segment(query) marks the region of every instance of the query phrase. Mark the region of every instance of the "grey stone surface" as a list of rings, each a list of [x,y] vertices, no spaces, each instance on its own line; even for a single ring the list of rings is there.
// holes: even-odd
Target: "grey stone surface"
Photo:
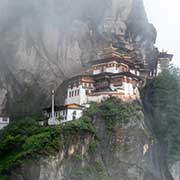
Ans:
[[[141,112],[137,112],[138,116],[131,117],[128,124],[124,125],[121,123],[116,123],[114,131],[107,130],[104,120],[99,117],[94,118],[94,123],[97,130],[97,135],[99,142],[94,150],[90,151],[89,147],[94,141],[94,137],[91,135],[86,133],[72,137],[70,142],[65,146],[55,155],[47,158],[43,158],[38,162],[33,162],[14,171],[10,179],[11,180],[173,180],[166,165],[162,147],[156,142],[155,138],[153,138],[151,133],[144,124],[144,118]]]
[[[175,163],[171,168],[171,172],[173,176],[174,180],[180,180],[180,162],[179,161]]]
[[[55,88],[65,79],[78,73],[83,70],[82,66],[87,62],[98,58],[101,50],[112,42],[121,48],[135,49],[142,60],[147,59],[153,66],[156,52],[154,45],[156,37],[156,32],[153,26],[148,23],[142,0],[64,0],[46,0],[42,1],[30,0],[25,1],[19,0],[9,1],[1,0],[0,25],[0,64],[1,73],[0,84],[4,84],[2,88],[7,90],[9,96],[8,101],[11,103],[12,98],[24,88],[24,83],[30,83],[35,80],[43,90],[49,93],[50,89]],[[8,100],[0,99],[1,109],[6,108],[4,102]]]

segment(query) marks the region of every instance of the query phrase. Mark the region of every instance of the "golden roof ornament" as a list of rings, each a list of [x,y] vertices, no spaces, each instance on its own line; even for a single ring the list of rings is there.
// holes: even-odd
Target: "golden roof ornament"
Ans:
[[[121,55],[118,51],[118,48],[113,47],[112,43],[111,42],[110,47],[106,48],[104,48],[102,54],[102,58],[117,57],[121,57]]]
[[[103,57],[101,58],[109,58],[116,57],[126,59],[131,59],[131,57],[127,54],[118,52],[118,48],[113,47],[113,45],[111,42],[110,47],[106,48],[104,48],[101,56]]]

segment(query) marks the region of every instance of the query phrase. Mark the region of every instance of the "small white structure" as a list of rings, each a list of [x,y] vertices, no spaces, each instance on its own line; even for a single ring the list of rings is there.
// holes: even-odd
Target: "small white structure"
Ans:
[[[68,122],[74,120],[79,119],[83,114],[84,107],[77,104],[68,104],[70,105],[54,106],[54,116],[53,118],[52,111],[52,107],[46,108],[44,110],[44,114],[48,120],[48,125],[59,125],[59,124]]]
[[[172,62],[173,55],[172,54],[168,54],[168,53],[163,51],[163,52],[160,53],[158,57],[157,66],[157,75],[159,75],[162,71],[167,70],[168,70],[171,60]]]
[[[9,125],[10,121],[10,118],[5,116],[1,116],[0,114],[0,130]]]

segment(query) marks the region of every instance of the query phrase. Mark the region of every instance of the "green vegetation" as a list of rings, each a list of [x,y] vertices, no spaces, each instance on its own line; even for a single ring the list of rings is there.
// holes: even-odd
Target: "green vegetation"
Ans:
[[[82,161],[83,158],[81,154],[75,154],[71,157],[76,161]]]
[[[109,131],[113,131],[117,123],[118,122],[122,124],[126,124],[129,122],[129,118],[135,115],[136,115],[137,109],[138,107],[135,105],[129,103],[123,102],[115,98],[111,98],[100,104],[93,103],[89,109],[87,113],[88,116],[93,117],[98,115],[98,116],[102,117],[103,120],[105,120],[106,126]]]
[[[90,153],[94,153],[96,150],[98,146],[99,142],[98,140],[94,140],[89,146],[89,151]]]
[[[153,129],[156,136],[162,144],[164,146],[164,150],[168,152],[167,153],[169,161],[180,160],[180,138],[179,134],[180,126],[180,71],[177,69],[171,69],[168,71],[163,72],[154,80],[150,81],[144,89],[143,88],[142,94],[144,102],[144,106],[146,111],[149,116],[152,128]]]
[[[129,117],[135,115],[136,107],[134,105],[122,102],[114,98],[107,100],[100,104],[93,103],[89,109],[85,112],[83,117],[78,120],[74,121],[61,125],[57,126],[45,127],[41,127],[34,119],[30,118],[26,118],[23,120],[19,120],[12,123],[6,128],[0,132],[0,175],[1,179],[5,180],[15,168],[19,167],[30,160],[39,160],[43,156],[47,156],[55,153],[62,149],[62,147],[67,148],[72,144],[77,142],[78,139],[84,135],[91,134],[95,137],[89,145],[89,152],[93,154],[96,150],[100,141],[96,135],[96,130],[92,122],[94,118],[100,116],[103,121],[104,119],[107,130],[110,132],[114,131],[117,122],[120,122],[120,124],[125,124],[129,122]],[[102,169],[98,168],[97,164],[90,167],[94,172],[98,171],[102,180],[104,176]],[[73,154],[72,158],[75,160],[82,161],[82,156],[78,154]]]
[[[2,131],[0,131],[0,175],[1,179],[6,179],[6,175],[7,177],[13,169],[23,164],[28,160],[34,160],[32,159],[38,160],[40,157],[55,153],[61,149],[62,145],[60,135],[63,135],[65,144],[70,143],[74,137],[81,134],[85,132],[94,134],[95,130],[90,121],[86,118],[81,118],[80,120],[74,121],[61,126],[47,127],[40,127],[37,122],[31,119],[26,119],[22,121],[18,121],[15,123],[13,123]]]
[[[109,180],[109,178],[106,172],[106,171],[103,166],[101,162],[97,161],[93,162],[95,163],[90,164],[90,165],[83,168],[83,173],[90,174],[94,175],[93,174],[97,175],[98,176],[94,179],[99,180]]]
[[[71,176],[72,176],[71,179],[87,179],[104,180],[109,180],[109,178],[107,174],[106,170],[101,162],[97,161],[96,161],[94,162],[93,162],[89,164],[82,168],[81,166],[77,166],[80,168],[76,168],[74,172],[73,172]]]

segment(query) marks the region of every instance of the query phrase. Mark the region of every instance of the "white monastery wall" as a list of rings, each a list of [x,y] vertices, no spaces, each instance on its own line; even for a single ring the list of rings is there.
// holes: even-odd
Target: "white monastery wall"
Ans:
[[[104,71],[106,72],[115,73],[119,73],[119,68],[113,67],[107,67],[107,69],[106,67]]]
[[[59,125],[60,123],[60,121],[55,118],[53,119],[54,118],[49,118],[48,121],[48,125]]]
[[[157,75],[159,75],[162,71],[160,63],[158,63],[157,68]]]
[[[75,119],[80,119],[78,118],[82,117],[83,111],[79,109],[68,109],[67,114],[67,120],[65,121],[60,121],[62,122],[66,122],[74,120],[73,119],[73,115],[75,111],[76,113]]]
[[[116,91],[120,93],[124,93],[126,95],[134,95],[134,91],[135,93],[133,86],[133,84],[125,82],[122,82],[122,85],[118,86],[114,86],[112,82],[110,85],[110,89],[111,87],[112,91]]]
[[[64,104],[74,104],[72,103],[80,104],[80,97],[81,91],[80,93],[81,86],[78,87],[68,88],[67,95],[66,103]]]
[[[82,87],[81,86],[80,93],[80,105],[83,105],[87,103],[87,100],[86,89],[85,89]]]
[[[48,119],[48,125],[59,125],[59,124],[74,120],[73,117],[75,111],[76,116],[75,114],[75,119],[79,119],[81,116],[82,118],[83,110],[79,109],[68,109],[63,111],[60,111],[56,112],[56,115],[54,119],[51,117]],[[63,119],[59,119],[60,116],[64,118]]]
[[[136,75],[139,76],[140,76],[140,71],[137,71]]]
[[[86,89],[83,88],[82,85],[81,86],[72,88],[73,89],[69,88],[68,87],[67,97],[65,103],[66,104],[73,104],[73,103],[81,105],[86,104],[87,100]],[[73,91],[73,95],[72,97],[72,93]],[[78,92],[79,90],[79,93],[77,93]],[[70,95],[71,92],[71,97]],[[76,94],[75,93],[76,91]]]
[[[133,85],[131,83],[123,82],[124,91],[125,95],[133,95],[134,93]]]
[[[93,70],[93,75],[96,75],[102,73],[101,69],[95,69],[97,70]]]
[[[128,69],[124,70],[122,65],[119,67],[118,67],[114,65],[115,66],[107,66],[97,67],[97,69],[94,69],[93,72],[94,75],[100,74],[104,72],[114,73],[115,74],[127,71],[129,70]],[[140,76],[140,71],[136,69],[137,70],[133,69],[130,69],[129,71],[133,74],[139,76]]]
[[[108,95],[97,95],[95,96],[88,96],[87,104],[88,103],[95,102],[99,103],[103,101],[104,100],[108,99],[110,96]]]
[[[131,68],[130,73],[135,74],[135,70],[133,68],[132,70]]]
[[[9,125],[7,124],[0,124],[0,130]]]
[[[9,125],[10,119],[9,117],[0,117],[0,129],[2,129],[7,126]]]
[[[140,76],[140,71],[134,69],[130,69],[130,73],[131,73],[137,76]]]
[[[116,91],[117,89],[121,89],[124,93],[124,87],[122,82],[122,85],[116,86],[115,87],[113,83],[110,84],[110,85],[110,87],[112,91]]]
[[[90,96],[86,94],[86,89],[81,86],[79,86],[79,88],[68,89],[68,96],[66,100],[66,104],[71,104],[76,103],[74,104],[84,105],[91,102],[100,102],[104,99],[106,99],[110,96],[108,94],[107,96],[103,94],[103,95]],[[134,91],[133,84],[125,82],[124,83],[123,81],[121,86],[115,86],[112,84],[110,84],[110,86],[112,90],[112,91],[116,91],[122,93],[123,93],[127,96],[130,95],[134,95]],[[79,95],[77,96],[69,97],[69,92],[76,91],[74,90],[79,90]]]

